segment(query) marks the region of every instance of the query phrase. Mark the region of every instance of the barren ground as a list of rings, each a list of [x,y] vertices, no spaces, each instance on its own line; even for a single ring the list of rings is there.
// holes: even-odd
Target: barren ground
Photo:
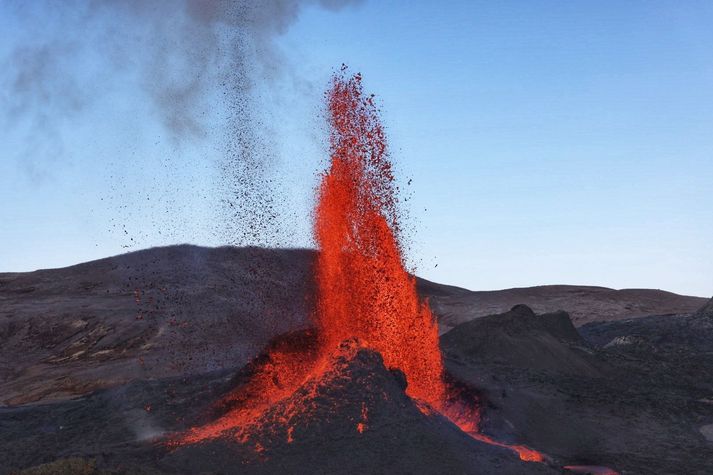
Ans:
[[[223,440],[170,452],[159,442],[165,435],[216,416],[210,404],[239,382],[241,369],[273,337],[309,326],[312,250],[218,249],[178,246],[137,252],[62,269],[0,275],[0,419],[0,474],[73,457],[111,473],[194,473],[333,472],[340,467],[349,472],[394,473],[557,473],[562,465],[605,465],[625,473],[713,473],[713,304],[697,313],[707,300],[654,290],[613,290],[596,287],[550,286],[479,293],[419,280],[419,291],[429,299],[443,331],[442,342],[448,372],[480,393],[485,408],[483,431],[506,442],[527,444],[547,454],[551,465],[521,464],[511,452],[473,441],[439,416],[427,417],[411,408],[401,388],[379,362],[379,357],[363,356],[344,368],[377,383],[360,386],[360,376],[340,394],[324,394],[324,399],[344,402],[343,415],[360,410],[357,403],[377,387],[377,394],[392,394],[385,400],[373,397],[374,424],[372,433],[356,433],[352,420],[318,416],[296,444],[276,444],[267,460],[255,459],[255,452]]]

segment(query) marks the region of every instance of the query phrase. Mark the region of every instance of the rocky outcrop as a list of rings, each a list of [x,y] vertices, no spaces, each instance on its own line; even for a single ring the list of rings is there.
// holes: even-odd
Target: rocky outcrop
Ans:
[[[537,315],[526,305],[517,305],[508,312],[476,319],[456,327],[441,337],[441,344],[448,357],[484,364],[491,364],[560,373],[583,374],[597,376],[601,374],[602,367],[594,357],[587,343],[582,339],[573,325],[567,313],[563,311]]]

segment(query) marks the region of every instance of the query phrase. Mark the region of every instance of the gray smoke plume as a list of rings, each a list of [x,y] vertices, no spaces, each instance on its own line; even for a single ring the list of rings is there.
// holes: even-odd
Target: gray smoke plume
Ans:
[[[203,101],[209,89],[221,86],[231,95],[245,94],[255,80],[275,77],[285,73],[284,64],[272,43],[275,36],[284,33],[296,20],[302,8],[310,3],[336,11],[358,0],[69,0],[59,2],[7,2],[1,12],[8,22],[16,24],[20,34],[17,43],[2,65],[5,87],[4,110],[14,117],[26,114],[36,125],[47,128],[53,120],[80,112],[104,89],[111,86],[111,78],[137,74],[139,82],[147,93],[163,125],[179,140],[202,134],[205,126],[201,117],[208,107]],[[87,74],[83,62],[101,60],[100,76]],[[105,88],[97,87],[96,80],[104,81]]]
[[[261,87],[294,74],[274,43],[276,37],[286,32],[307,5],[338,11],[359,0],[127,0],[39,0],[34,2],[3,2],[0,9],[5,24],[13,25],[12,45],[5,45],[6,54],[0,64],[0,124],[5,130],[22,129],[25,134],[19,140],[22,150],[16,151],[21,166],[35,179],[49,174],[66,149],[62,139],[63,129],[86,116],[96,107],[114,108],[111,94],[119,90],[146,103],[153,116],[176,146],[205,138],[208,130],[218,124],[226,130],[219,146],[225,157],[218,166],[217,199],[220,209],[215,211],[224,228],[215,230],[221,241],[236,244],[276,244],[276,213],[273,202],[279,194],[270,189],[273,183],[270,172],[273,149],[255,91],[256,86]],[[146,119],[137,112],[137,123]]]

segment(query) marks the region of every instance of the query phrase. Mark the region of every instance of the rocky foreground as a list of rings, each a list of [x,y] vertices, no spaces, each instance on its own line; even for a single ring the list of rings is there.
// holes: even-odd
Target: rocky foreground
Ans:
[[[0,474],[14,473],[262,473],[561,473],[565,465],[609,467],[621,473],[713,474],[713,302],[656,291],[614,291],[609,289],[560,286],[481,293],[420,281],[419,289],[429,300],[442,325],[441,345],[450,377],[475,390],[484,408],[481,429],[486,435],[511,444],[525,444],[546,454],[546,463],[522,463],[512,451],[474,440],[438,414],[424,415],[404,393],[406,380],[384,367],[379,355],[365,350],[344,357],[333,377],[341,383],[322,385],[316,380],[307,392],[312,417],[293,421],[289,436],[279,424],[247,445],[223,439],[178,448],[165,444],[174,433],[219,417],[215,402],[245,380],[244,368],[272,338],[309,327],[312,251],[217,248],[178,246],[143,251],[62,269],[0,276]],[[369,421],[360,421],[365,410]]]

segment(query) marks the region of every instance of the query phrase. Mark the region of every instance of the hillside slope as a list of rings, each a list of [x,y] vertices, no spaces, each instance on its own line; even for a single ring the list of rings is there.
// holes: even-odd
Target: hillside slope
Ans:
[[[0,404],[12,405],[65,399],[132,380],[201,373],[226,367],[240,366],[256,355],[271,337],[308,326],[313,288],[311,267],[315,251],[303,250],[243,248],[205,248],[183,245],[143,250],[68,267],[24,273],[0,273]],[[701,306],[706,300],[654,290],[614,290],[595,287],[555,286],[485,292],[475,292],[418,279],[420,293],[428,299],[443,331],[477,317],[505,312],[517,303],[525,303],[538,312],[569,311],[575,325],[598,320],[614,320],[654,314],[690,313]]]

